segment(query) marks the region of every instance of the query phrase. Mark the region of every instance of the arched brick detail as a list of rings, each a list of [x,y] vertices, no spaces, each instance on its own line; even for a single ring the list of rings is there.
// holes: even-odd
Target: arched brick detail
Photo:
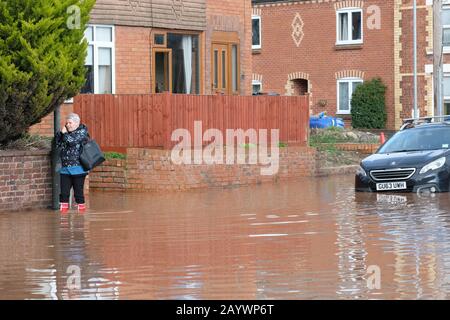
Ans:
[[[252,15],[257,16],[261,16],[262,10],[261,8],[253,8],[252,11]]]
[[[310,75],[306,73],[302,72],[295,72],[288,75],[288,80],[301,79],[309,80],[310,79]]]
[[[254,4],[253,7],[256,8],[279,7],[285,7],[298,5],[321,4],[326,2],[330,3],[334,3],[336,10],[344,8],[355,7],[363,8],[364,4],[364,0],[344,0],[346,1],[340,0],[311,0],[307,1],[303,0],[301,1],[288,1],[284,2],[266,3]]]
[[[339,72],[338,71],[335,75],[336,79],[337,80],[345,78],[357,78],[364,79],[365,77],[365,72],[358,70],[344,70]]]
[[[362,0],[346,0],[344,1],[340,1],[335,3],[335,10],[338,10],[346,8],[363,8],[364,6],[364,1]]]
[[[301,79],[309,81],[308,82],[308,93],[310,96],[310,109],[312,108],[312,104],[313,88],[312,82],[310,80],[310,76],[308,73],[300,72],[293,72],[295,73],[291,73],[288,75],[288,79],[285,86],[285,95],[288,96],[293,96],[294,94],[294,84],[293,80],[297,79]]]
[[[258,81],[262,82],[263,76],[260,74],[253,73],[252,76],[252,80]]]

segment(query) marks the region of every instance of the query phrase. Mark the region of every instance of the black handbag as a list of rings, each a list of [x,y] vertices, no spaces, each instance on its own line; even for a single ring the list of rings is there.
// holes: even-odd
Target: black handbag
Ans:
[[[91,170],[105,161],[105,157],[96,141],[92,139],[88,136],[87,142],[83,145],[83,149],[80,158],[80,162],[85,171],[91,171]]]

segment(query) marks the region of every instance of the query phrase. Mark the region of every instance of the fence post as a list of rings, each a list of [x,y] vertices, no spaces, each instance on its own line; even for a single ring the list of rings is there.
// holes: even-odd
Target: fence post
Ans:
[[[311,93],[308,92],[305,96],[305,110],[303,115],[304,123],[302,123],[302,127],[304,128],[305,132],[303,144],[306,146],[309,146],[310,132],[309,128],[310,124],[310,117],[311,109],[310,111],[311,97]]]
[[[162,108],[163,131],[163,146],[164,150],[166,150],[170,149],[171,145],[171,122],[170,122],[172,111],[172,98],[173,98],[169,92],[165,92],[163,101],[164,101]]]

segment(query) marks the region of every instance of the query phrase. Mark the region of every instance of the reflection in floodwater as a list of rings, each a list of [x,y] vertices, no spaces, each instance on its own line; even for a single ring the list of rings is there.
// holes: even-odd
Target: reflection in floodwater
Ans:
[[[353,176],[304,179],[300,181],[229,189],[166,194],[92,193],[91,198],[92,208],[85,216],[72,213],[66,216],[46,211],[0,214],[0,298],[5,299],[334,299],[432,299],[447,299],[450,292],[450,194],[383,194],[353,193]],[[380,288],[368,287],[368,269],[374,266],[380,269]]]

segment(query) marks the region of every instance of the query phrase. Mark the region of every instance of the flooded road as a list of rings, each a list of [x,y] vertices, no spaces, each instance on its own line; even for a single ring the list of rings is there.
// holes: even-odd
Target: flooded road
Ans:
[[[49,211],[40,211],[0,214],[0,299],[383,299],[450,299],[450,194],[429,195],[381,196],[374,194],[356,194],[353,190],[353,175],[328,178],[307,178],[298,181],[230,189],[167,194],[91,193],[91,210],[85,216],[74,213],[65,216]],[[378,270],[380,277],[374,277],[370,270]]]

